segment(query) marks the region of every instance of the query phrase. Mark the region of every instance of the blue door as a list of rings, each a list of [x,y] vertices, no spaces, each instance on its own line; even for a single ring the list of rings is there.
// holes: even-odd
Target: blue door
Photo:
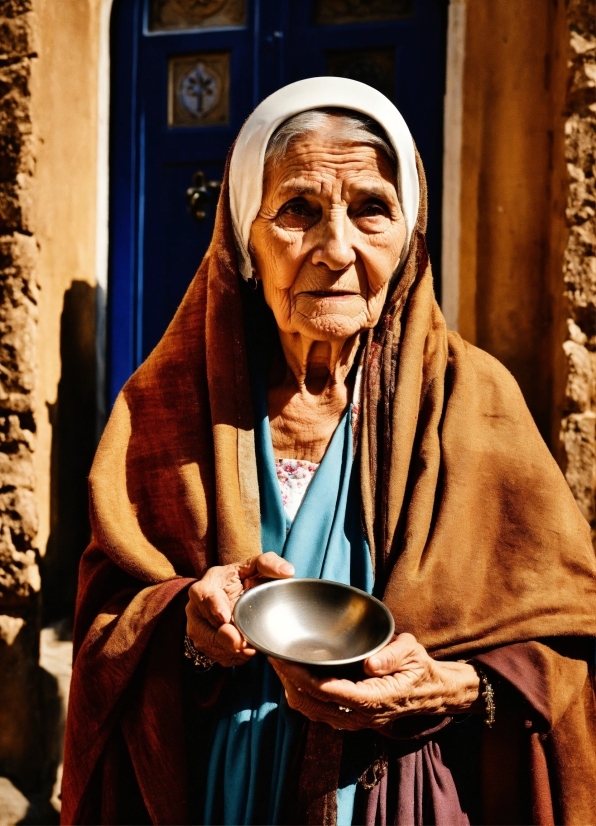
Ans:
[[[283,85],[309,76],[336,75],[357,79],[376,87],[394,101],[412,130],[428,174],[430,207],[429,246],[437,278],[440,258],[440,219],[447,0],[116,0],[112,17],[112,81],[109,312],[109,399],[110,405],[126,380],[159,341],[185,292],[208,245],[213,226],[214,210],[227,152],[247,116],[261,100]]]

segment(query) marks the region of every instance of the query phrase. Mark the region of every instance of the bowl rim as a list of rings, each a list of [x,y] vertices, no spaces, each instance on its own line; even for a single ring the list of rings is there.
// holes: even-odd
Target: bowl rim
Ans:
[[[246,640],[257,650],[264,654],[273,658],[308,666],[335,666],[348,665],[360,662],[376,654],[390,642],[395,632],[395,624],[393,616],[387,607],[382,601],[365,591],[354,586],[330,580],[308,577],[296,577],[288,579],[274,580],[256,586],[244,592],[239,598],[234,606],[232,618],[234,624]],[[298,658],[280,654],[257,643],[245,631],[237,619],[238,606],[256,591],[286,586],[297,583],[308,583],[331,585],[354,592],[371,600],[381,607],[389,622],[389,631],[380,643],[365,653],[354,657],[330,660],[310,660],[306,658]]]

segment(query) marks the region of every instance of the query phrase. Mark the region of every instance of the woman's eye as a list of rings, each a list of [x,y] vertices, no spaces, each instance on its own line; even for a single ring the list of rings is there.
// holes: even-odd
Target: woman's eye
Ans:
[[[373,218],[378,216],[385,217],[389,217],[389,211],[386,205],[377,201],[369,201],[357,210],[354,216],[356,218]]]
[[[303,199],[295,199],[285,204],[278,213],[278,222],[285,228],[291,228],[304,229],[314,224],[319,219],[319,211]]]
[[[294,215],[302,217],[308,217],[313,213],[309,206],[306,203],[296,202],[293,203],[289,204],[286,211]]]

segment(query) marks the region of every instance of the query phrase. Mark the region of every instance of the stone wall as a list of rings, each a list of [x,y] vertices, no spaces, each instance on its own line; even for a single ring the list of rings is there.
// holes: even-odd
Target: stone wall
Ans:
[[[89,539],[86,481],[96,437],[95,356],[95,251],[97,164],[97,73],[100,0],[0,0],[0,822],[55,823],[68,668],[69,626],[73,608],[78,559]],[[41,625],[51,623],[40,635]]]
[[[18,605],[39,591],[39,575],[33,543],[37,530],[33,460],[35,425],[35,402],[38,286],[36,276],[37,245],[32,234],[30,200],[31,181],[35,167],[30,105],[31,62],[36,58],[33,21],[27,0],[14,0],[4,3],[5,18],[0,18],[0,363],[0,554],[3,572],[0,576],[1,599]]]
[[[40,737],[40,682],[38,678],[40,591],[40,578],[36,540],[38,525],[33,454],[35,447],[36,422],[35,411],[38,286],[36,278],[37,246],[32,227],[31,192],[35,166],[35,145],[31,117],[31,69],[36,57],[34,17],[30,0],[4,0],[0,5],[0,675],[0,773],[19,784],[27,792],[40,790],[42,761]]]
[[[36,246],[33,238],[25,234],[21,225],[10,235],[0,236],[0,558],[2,569],[0,576],[0,597],[6,605],[27,603],[40,589],[40,579],[34,542],[37,531],[37,511],[35,497],[35,481],[32,455],[35,448],[35,424],[34,409],[37,290],[35,271]]]
[[[563,346],[567,361],[567,378],[564,394],[561,428],[564,467],[567,480],[584,515],[591,525],[596,539],[596,2],[592,0],[567,0],[569,52],[565,132],[565,151],[569,180],[566,216],[569,226],[569,236],[564,259],[564,275],[568,313],[567,324],[568,337]]]

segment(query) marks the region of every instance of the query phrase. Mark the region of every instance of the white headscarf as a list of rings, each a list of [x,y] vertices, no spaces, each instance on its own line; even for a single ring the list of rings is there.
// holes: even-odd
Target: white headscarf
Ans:
[[[240,268],[244,279],[250,279],[252,272],[248,246],[251,227],[261,207],[265,152],[270,138],[276,129],[289,118],[301,112],[328,107],[350,109],[368,116],[382,126],[395,150],[398,162],[398,191],[407,229],[406,252],[417,219],[419,204],[419,187],[413,139],[404,119],[388,98],[368,85],[349,79],[337,77],[316,77],[296,82],[280,89],[264,100],[247,119],[239,135],[231,158],[229,180],[231,214],[240,257]]]

